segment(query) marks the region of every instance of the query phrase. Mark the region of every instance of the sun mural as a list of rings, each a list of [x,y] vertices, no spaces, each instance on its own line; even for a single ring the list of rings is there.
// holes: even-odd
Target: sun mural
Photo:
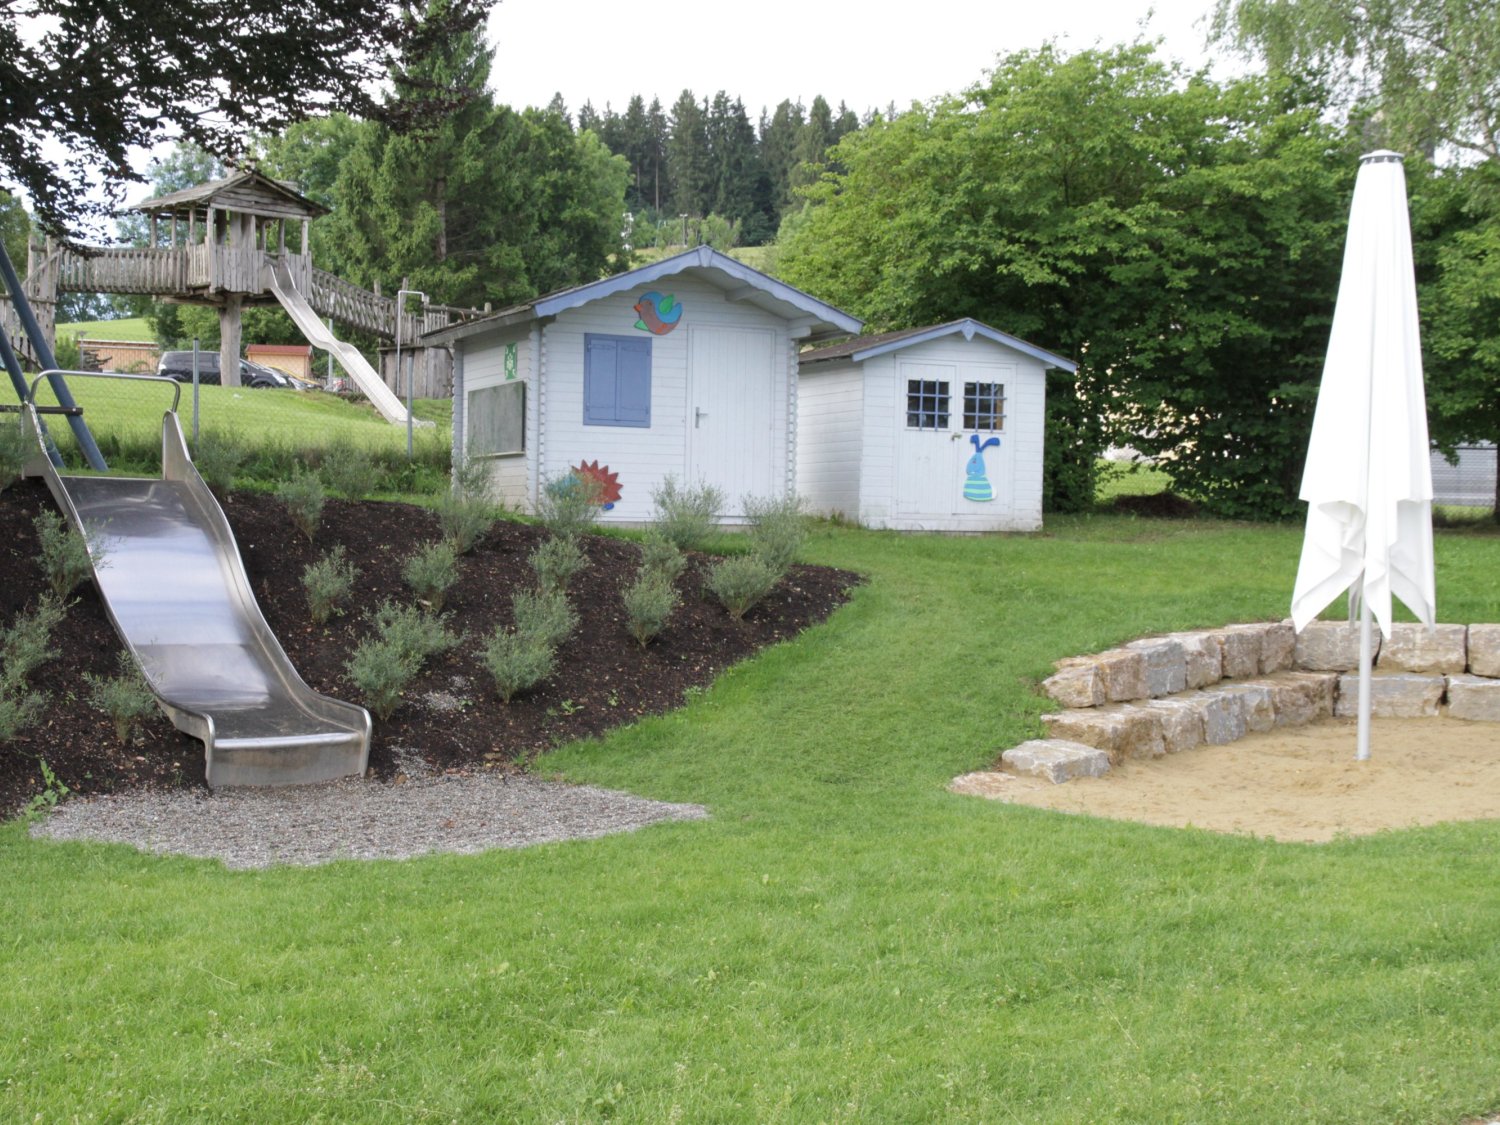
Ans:
[[[582,462],[572,470],[580,477],[593,482],[598,490],[598,497],[603,509],[607,511],[612,509],[615,503],[621,499],[622,486],[618,482],[619,473],[611,473],[607,465],[601,466],[597,460],[590,462]]]

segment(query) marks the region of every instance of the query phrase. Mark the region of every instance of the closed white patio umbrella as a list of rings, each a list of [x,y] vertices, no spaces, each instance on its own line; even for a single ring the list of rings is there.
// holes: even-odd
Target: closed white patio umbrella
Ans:
[[[1292,621],[1299,632],[1345,589],[1360,603],[1361,635],[1357,759],[1369,758],[1371,615],[1389,639],[1392,594],[1430,629],[1435,619],[1430,456],[1404,167],[1398,154],[1382,150],[1362,157],[1353,197],[1343,268],[1300,495],[1309,505],[1305,537],[1292,602]]]

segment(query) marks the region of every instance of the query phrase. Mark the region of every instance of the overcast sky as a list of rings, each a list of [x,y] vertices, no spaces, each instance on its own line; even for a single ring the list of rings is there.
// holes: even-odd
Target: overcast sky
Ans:
[[[786,97],[808,104],[820,92],[836,107],[841,99],[858,113],[957,91],[980,79],[998,56],[1052,39],[1072,50],[1133,40],[1139,35],[1165,38],[1165,53],[1197,67],[1208,60],[1204,44],[1211,0],[1027,0],[910,0],[902,1],[757,0],[752,3],[622,3],[617,0],[503,0],[490,16],[490,37],[497,50],[491,81],[499,101],[513,106],[546,105],[559,90],[572,114],[588,100],[601,112],[606,102],[621,112],[632,93],[658,97],[667,110],[685,87],[701,99],[722,89],[743,99],[752,121]]]

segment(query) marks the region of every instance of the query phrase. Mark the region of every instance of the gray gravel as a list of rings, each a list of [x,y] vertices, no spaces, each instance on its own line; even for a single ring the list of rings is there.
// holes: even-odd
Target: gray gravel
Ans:
[[[607,835],[667,820],[706,818],[709,812],[700,805],[664,803],[610,790],[545,781],[526,776],[480,774],[409,779],[388,783],[357,779],[288,788],[144,792],[68,800],[31,828],[33,837],[126,843],[148,852],[218,859],[231,868],[260,868],[276,865],[315,865],[341,859],[400,859],[438,852],[464,853]]]

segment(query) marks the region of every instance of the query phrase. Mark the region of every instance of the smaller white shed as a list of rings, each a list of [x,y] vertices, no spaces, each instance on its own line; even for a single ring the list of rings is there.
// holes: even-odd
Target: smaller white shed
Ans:
[[[542,487],[575,471],[593,475],[604,488],[603,522],[631,524],[652,517],[652,490],[669,475],[688,485],[704,483],[720,488],[726,499],[725,523],[741,522],[743,497],[784,497],[794,490],[798,348],[860,331],[860,320],[705,246],[644,266],[428,334],[423,342],[453,347],[454,459],[483,462],[499,498],[523,510],[534,511]]]
[[[855,338],[799,355],[797,488],[813,512],[847,518],[872,528],[958,532],[1037,530],[1041,527],[1046,370],[1077,371],[1075,362],[968,318],[939,325]]]

